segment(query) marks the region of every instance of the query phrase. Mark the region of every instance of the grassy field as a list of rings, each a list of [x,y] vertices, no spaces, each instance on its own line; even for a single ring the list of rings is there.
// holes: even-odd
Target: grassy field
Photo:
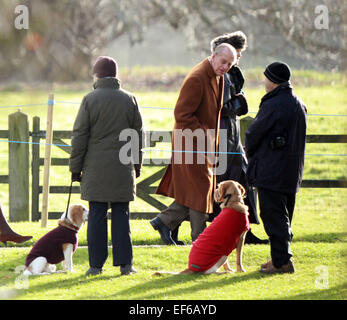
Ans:
[[[20,299],[110,299],[114,300],[149,299],[169,300],[200,299],[206,300],[233,299],[347,299],[346,264],[347,253],[346,248],[347,235],[346,228],[346,212],[342,210],[326,211],[319,210],[321,199],[305,200],[310,198],[305,189],[298,197],[298,209],[295,214],[293,225],[294,240],[292,245],[296,274],[267,276],[258,272],[260,264],[269,259],[269,245],[246,245],[244,249],[244,266],[247,272],[234,274],[205,276],[201,275],[168,275],[158,278],[151,276],[157,270],[177,271],[185,269],[190,248],[189,223],[183,222],[179,237],[186,242],[187,246],[175,247],[157,246],[160,242],[157,234],[146,220],[132,220],[131,224],[134,249],[134,264],[138,271],[136,275],[121,277],[118,268],[112,266],[112,254],[110,249],[104,273],[93,278],[87,278],[83,275],[88,268],[88,255],[86,246],[86,227],[80,231],[80,247],[74,255],[74,273],[28,278],[19,278],[19,273],[31,246],[46,230],[40,228],[39,223],[13,223],[15,231],[34,235],[33,240],[21,245],[21,247],[0,250],[0,298],[10,297]],[[265,237],[262,225],[256,225],[251,227],[254,233],[261,237]],[[335,202],[337,208],[344,205],[343,194],[337,191]],[[49,221],[49,228],[53,228],[57,222]],[[235,267],[235,254],[231,259],[231,265]]]
[[[92,279],[83,277],[88,265],[88,255],[86,246],[86,227],[80,232],[80,247],[74,257],[75,273],[33,278],[28,281],[28,289],[16,289],[21,280],[17,272],[23,264],[31,245],[51,228],[56,225],[56,221],[49,221],[49,229],[42,229],[39,223],[12,223],[14,230],[20,233],[33,235],[33,240],[10,249],[0,249],[0,298],[10,297],[21,299],[207,299],[346,299],[347,284],[346,280],[347,202],[345,189],[303,189],[299,192],[293,223],[294,240],[293,244],[294,260],[297,272],[292,275],[263,276],[258,271],[259,265],[269,259],[269,246],[246,245],[244,252],[244,263],[247,273],[218,276],[165,276],[161,278],[150,278],[153,272],[159,270],[177,271],[185,268],[191,242],[189,224],[184,222],[179,235],[188,245],[181,247],[158,247],[161,243],[159,237],[146,220],[131,220],[134,249],[134,261],[139,273],[128,277],[120,277],[119,269],[112,267],[111,250],[104,274]],[[347,134],[345,117],[330,116],[347,114],[346,76],[342,74],[322,74],[313,72],[299,71],[292,81],[297,84],[295,91],[308,107],[308,134]],[[346,156],[324,156],[324,154],[347,154],[346,144],[307,144],[304,179],[347,179]],[[174,108],[178,90],[166,91],[137,92],[134,88],[143,115],[146,130],[171,130],[173,125],[173,110],[159,108]],[[7,118],[10,113],[17,111],[18,107],[7,107],[27,104],[44,104],[39,106],[20,107],[21,111],[27,114],[31,129],[33,116],[41,116],[41,129],[45,130],[47,91],[30,89],[19,91],[7,90],[0,92],[0,106],[7,106],[0,108],[0,130],[7,130]],[[54,130],[71,130],[81,99],[87,90],[55,89]],[[262,80],[257,70],[252,70],[246,75],[249,80],[245,88],[250,108],[250,115],[254,117],[265,90],[257,84]],[[67,167],[52,167],[51,185],[68,185],[70,177]],[[67,195],[50,195],[49,211],[64,211],[67,199]],[[0,141],[0,175],[7,175],[8,147],[6,141]],[[8,214],[8,185],[0,185],[0,201]],[[153,211],[151,207],[138,198],[131,206],[131,211]],[[252,225],[253,232],[261,237],[266,238],[262,225]],[[139,181],[152,174],[156,169],[145,167]],[[65,153],[54,147],[52,157],[66,157]],[[147,150],[146,157],[168,156],[166,152],[159,154]],[[320,288],[323,275],[328,282],[327,288]],[[169,150],[170,145],[159,145],[155,148]],[[72,202],[81,202],[78,195],[72,195]],[[157,196],[168,205],[172,200]],[[40,153],[44,155],[44,145]]]

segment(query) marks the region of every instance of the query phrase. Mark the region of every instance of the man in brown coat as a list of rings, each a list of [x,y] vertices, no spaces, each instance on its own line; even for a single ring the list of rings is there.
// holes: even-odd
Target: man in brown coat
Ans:
[[[224,75],[236,61],[236,51],[231,45],[224,43],[216,48],[215,52],[192,69],[184,81],[174,110],[175,122],[172,141],[173,154],[169,165],[161,181],[156,193],[176,199],[171,205],[150,222],[154,229],[158,230],[163,241],[167,244],[176,244],[171,237],[171,232],[188,216],[191,224],[191,235],[193,242],[206,227],[207,214],[213,212],[213,193],[216,186],[216,178],[214,172],[216,163],[215,154],[218,148],[219,125],[222,100],[223,95]]]

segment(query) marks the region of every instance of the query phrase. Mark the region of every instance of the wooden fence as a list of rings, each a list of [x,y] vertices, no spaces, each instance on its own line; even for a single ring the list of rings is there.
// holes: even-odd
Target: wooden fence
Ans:
[[[44,166],[44,160],[40,155],[40,140],[46,138],[46,132],[40,129],[40,119],[34,116],[32,131],[27,130],[27,116],[20,112],[18,112],[9,116],[9,130],[0,130],[0,138],[5,138],[9,140],[9,175],[0,175],[0,183],[9,183],[9,193],[10,221],[29,220],[29,147],[31,144],[31,159],[32,191],[31,198],[32,202],[31,211],[31,216],[33,221],[37,221],[41,218],[41,214],[39,206],[39,197],[42,192],[42,187],[40,184],[40,166]],[[169,159],[146,159],[143,165],[159,168],[154,173],[137,184],[137,197],[143,200],[159,211],[163,210],[167,207],[153,196],[157,187],[150,186],[162,178],[165,168],[164,163],[168,163]],[[347,180],[303,180],[302,187],[307,188],[347,188]],[[307,135],[306,140],[307,143],[347,143],[347,135]],[[71,147],[62,140],[71,140],[72,131],[53,131],[53,144],[64,151],[69,155],[71,151]],[[150,137],[148,146],[153,147],[159,142],[171,142],[171,132],[167,131],[154,131],[145,133]],[[67,194],[70,186],[49,186],[49,194]],[[132,212],[132,219],[139,218],[148,219],[153,217],[159,212]],[[68,166],[68,158],[51,158],[51,166]],[[246,117],[241,120],[242,142],[246,130],[253,119],[250,117]],[[61,217],[61,212],[48,212],[48,219],[55,219]],[[72,193],[80,193],[80,186],[72,186]],[[158,140],[156,137],[162,137]]]

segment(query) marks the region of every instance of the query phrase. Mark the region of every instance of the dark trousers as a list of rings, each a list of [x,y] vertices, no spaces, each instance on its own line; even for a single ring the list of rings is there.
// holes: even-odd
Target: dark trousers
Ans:
[[[270,239],[271,255],[273,264],[276,268],[280,268],[282,265],[287,264],[292,256],[290,246],[293,236],[291,228],[291,223],[295,205],[296,194],[280,193],[261,188],[258,188],[258,192],[260,211],[260,216],[263,222],[265,230]]]
[[[172,230],[176,230],[185,219],[189,219],[191,227],[191,235],[192,241],[195,241],[198,237],[203,231],[206,227],[206,222],[208,218],[207,214],[197,211],[182,205],[174,201],[170,206],[157,215],[164,224]]]
[[[108,203],[98,202],[89,202],[89,210],[87,234],[89,261],[90,267],[102,268],[105,263],[108,256],[108,242],[107,217]],[[129,202],[119,203],[111,203],[111,230],[113,253],[113,265],[117,266],[121,265],[132,264],[133,258],[132,245],[130,227],[130,221]]]

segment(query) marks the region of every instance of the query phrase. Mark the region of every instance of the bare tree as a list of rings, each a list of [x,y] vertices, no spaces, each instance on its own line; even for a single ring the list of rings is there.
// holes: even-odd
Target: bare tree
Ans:
[[[0,0],[0,80],[19,74],[25,78],[58,81],[84,79],[89,75],[91,62],[103,47],[125,35],[131,44],[142,41],[146,36],[147,27],[158,21],[165,21],[173,28],[186,36],[187,44],[191,49],[208,52],[210,39],[220,34],[242,29],[249,36],[249,50],[267,56],[275,55],[284,50],[293,56],[306,60],[309,67],[319,65],[328,69],[344,69],[345,49],[344,35],[346,11],[344,0],[192,0],[71,0]],[[12,26],[15,18],[14,8],[19,4],[25,4],[30,10],[30,28],[26,30],[18,30]],[[315,22],[317,18],[316,6],[323,6],[327,9],[329,22],[327,28],[317,28]]]
[[[152,0],[150,1],[163,12],[171,26],[185,33],[191,47],[201,50],[209,49],[208,44],[211,38],[223,33],[242,29],[250,38],[250,49],[254,52],[261,52],[265,55],[275,53],[281,50],[285,50],[292,53],[293,57],[299,57],[306,60],[309,66],[318,64],[329,69],[334,68],[345,69],[344,61],[346,50],[344,38],[344,32],[346,28],[346,6],[343,0],[240,0],[174,0],[170,1]],[[328,23],[327,28],[318,28],[317,21],[319,13],[316,9],[320,7],[326,8]]]
[[[0,21],[10,28],[0,30],[0,70],[4,71],[0,77],[7,78],[15,72],[24,72],[23,76],[27,78],[51,80],[55,81],[84,79],[89,75],[91,62],[99,50],[122,35],[127,34],[131,43],[139,42],[143,39],[146,25],[160,16],[158,11],[151,5],[135,0],[75,0],[71,1],[65,0],[34,0],[20,1],[30,9],[30,28],[26,30],[17,30],[13,27],[14,9],[21,2],[17,1],[2,0],[0,4],[3,9],[0,13]]]

